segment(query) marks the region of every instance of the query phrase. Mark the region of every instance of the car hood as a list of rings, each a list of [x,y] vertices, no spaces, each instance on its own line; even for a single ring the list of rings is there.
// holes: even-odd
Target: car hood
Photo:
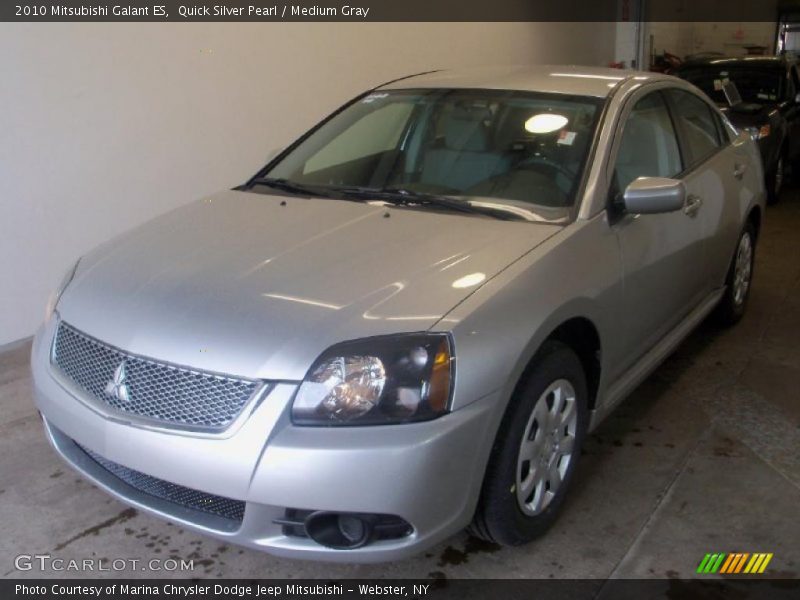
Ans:
[[[475,216],[379,206],[340,200],[287,197],[230,191],[181,207],[100,246],[82,259],[78,272],[59,302],[58,311],[62,319],[85,333],[128,352],[194,368],[247,377],[299,381],[316,357],[332,343],[376,335],[427,330],[443,318],[457,304],[497,273],[562,228],[555,225],[505,221]]]

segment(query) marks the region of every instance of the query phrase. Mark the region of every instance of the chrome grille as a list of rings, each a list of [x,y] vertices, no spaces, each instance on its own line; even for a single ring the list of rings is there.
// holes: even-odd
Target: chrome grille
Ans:
[[[201,430],[220,431],[227,427],[240,413],[259,387],[259,381],[231,378],[175,366],[128,354],[82,333],[62,321],[58,326],[52,357],[53,362],[66,377],[96,400],[120,413],[133,415],[165,424]],[[107,388],[124,362],[125,394],[107,394]]]
[[[113,475],[132,487],[144,493],[188,508],[207,513],[235,521],[241,522],[244,514],[245,502],[206,493],[165,481],[115,463],[76,443],[77,446],[93,460]]]

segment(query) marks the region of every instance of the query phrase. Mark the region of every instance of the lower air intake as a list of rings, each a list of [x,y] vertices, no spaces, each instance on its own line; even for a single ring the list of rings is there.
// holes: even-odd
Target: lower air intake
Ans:
[[[187,508],[206,513],[241,523],[244,515],[245,502],[210,494],[165,481],[115,463],[82,446],[78,445],[89,457],[110,473],[128,485],[146,494]]]

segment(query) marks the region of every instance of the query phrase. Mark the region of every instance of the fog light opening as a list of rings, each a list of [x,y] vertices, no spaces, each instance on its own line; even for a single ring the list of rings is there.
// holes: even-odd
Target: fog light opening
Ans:
[[[305,520],[305,528],[309,537],[321,545],[335,549],[353,549],[361,547],[372,541],[374,530],[373,520],[370,515],[361,515],[344,513],[320,512],[311,513]]]

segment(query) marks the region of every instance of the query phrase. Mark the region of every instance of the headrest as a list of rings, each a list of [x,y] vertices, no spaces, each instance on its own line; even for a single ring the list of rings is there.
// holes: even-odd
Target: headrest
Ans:
[[[484,121],[492,116],[486,107],[480,107],[456,106],[451,113],[445,116],[443,124],[443,131],[445,138],[445,144],[448,149],[481,152],[487,150],[487,138]]]

